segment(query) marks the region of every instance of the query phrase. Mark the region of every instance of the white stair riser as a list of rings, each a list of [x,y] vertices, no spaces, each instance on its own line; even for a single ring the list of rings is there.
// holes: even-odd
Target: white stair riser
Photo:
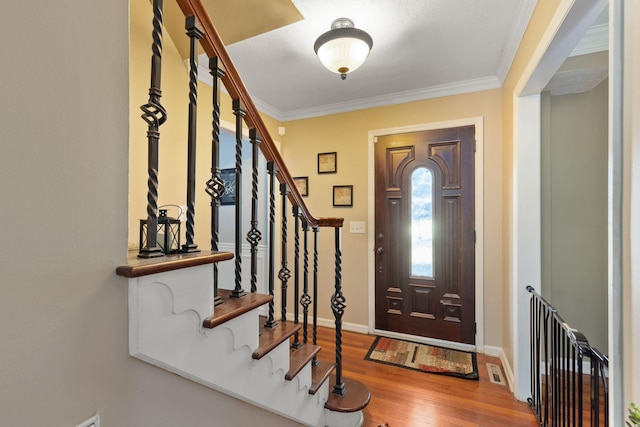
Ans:
[[[356,427],[362,424],[362,413],[349,414],[335,413],[324,408],[329,392],[329,382],[325,382],[315,395],[310,395],[308,391],[311,385],[311,364],[307,364],[292,381],[286,381],[284,377],[290,366],[289,343],[285,341],[260,360],[255,360],[250,356],[258,346],[258,337],[260,309],[254,309],[213,329],[202,328],[202,321],[213,313],[213,298],[212,265],[206,265],[130,279],[129,283],[130,355],[184,377],[309,426]]]

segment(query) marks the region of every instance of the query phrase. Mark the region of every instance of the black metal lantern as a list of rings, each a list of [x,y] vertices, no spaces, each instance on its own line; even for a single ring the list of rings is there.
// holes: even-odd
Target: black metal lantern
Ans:
[[[164,254],[172,254],[181,252],[180,246],[181,226],[181,221],[177,219],[167,216],[167,209],[160,209],[159,212],[157,231],[157,243]],[[140,219],[140,232],[139,251],[144,247],[147,237],[147,219]]]

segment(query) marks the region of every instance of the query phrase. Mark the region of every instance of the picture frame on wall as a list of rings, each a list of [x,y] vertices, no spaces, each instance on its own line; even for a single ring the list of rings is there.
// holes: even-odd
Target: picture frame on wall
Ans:
[[[235,172],[235,168],[231,168],[227,169],[220,169],[220,177],[224,184],[225,191],[220,200],[221,205],[231,205],[235,204],[235,183],[236,179]]]
[[[337,152],[328,152],[324,153],[318,153],[318,173],[320,174],[337,173]]]
[[[353,185],[338,185],[333,187],[333,207],[353,207]]]
[[[308,194],[309,189],[308,184],[308,177],[304,176],[306,177],[293,177],[293,179],[298,191],[303,197],[307,197],[309,193]]]

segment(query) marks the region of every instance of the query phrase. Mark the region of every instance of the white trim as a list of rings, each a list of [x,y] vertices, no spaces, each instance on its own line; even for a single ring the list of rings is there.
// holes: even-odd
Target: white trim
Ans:
[[[629,231],[623,228],[624,204],[623,179],[624,137],[624,120],[625,108],[623,100],[625,88],[624,81],[624,45],[625,33],[629,33],[631,29],[624,29],[624,0],[611,0],[609,6],[610,35],[609,40],[609,134],[608,233],[609,244],[608,253],[608,280],[609,284],[608,301],[608,334],[609,376],[609,425],[615,426],[622,425],[626,412],[626,405],[632,396],[625,396],[625,371],[630,372],[630,368],[624,366],[624,335],[626,327],[624,320],[624,270],[623,266],[625,233]],[[626,318],[631,319],[631,315],[627,313]]]
[[[290,112],[283,112],[280,116],[280,121],[288,121],[321,116],[377,107],[392,105],[422,100],[468,93],[493,89],[501,87],[500,81],[494,76],[488,77],[416,89],[384,95],[361,99],[305,109],[300,109]]]
[[[361,99],[293,111],[283,112],[254,97],[253,101],[259,111],[270,116],[280,122],[284,122],[359,110],[423,100],[500,88],[502,83],[496,76],[488,77],[422,88],[401,92]],[[199,64],[198,69],[198,80],[212,87],[212,78],[205,65]],[[222,92],[226,93],[226,90],[222,84]]]
[[[609,46],[609,23],[593,26],[592,26],[587,32],[570,54],[569,56],[575,56],[599,52],[608,50]]]
[[[491,357],[496,357],[500,358],[504,352],[502,348],[502,347],[495,346],[491,346],[487,345],[484,349],[484,354]]]
[[[528,398],[530,378],[528,350],[528,300],[525,289],[526,284],[539,289],[541,279],[540,230],[540,108],[540,93],[591,25],[607,5],[607,0],[562,0],[514,89],[513,120],[513,179],[511,215],[511,247],[509,264],[511,268],[509,283],[511,299],[511,349],[513,360],[513,374],[514,394],[520,401]]]
[[[512,287],[510,305],[512,309],[512,317],[511,342],[513,346],[513,367],[516,374],[523,373],[516,377],[513,386],[516,398],[525,401],[530,393],[530,385],[525,374],[530,372],[529,329],[529,297],[525,287],[530,285],[540,292],[541,278],[541,250],[540,175],[540,94],[514,99],[514,139],[518,144],[514,145],[513,156],[512,218],[511,243],[511,281]]]
[[[514,372],[503,350],[500,355],[500,358],[502,365],[511,393],[514,393],[514,389],[515,379]]]
[[[484,117],[478,116],[453,120],[382,129],[370,130],[368,134],[368,192],[369,196],[368,211],[368,218],[369,224],[375,224],[375,186],[374,145],[377,137],[380,136],[428,130],[450,128],[471,125],[475,126],[476,149],[475,158],[475,216],[476,238],[475,263],[475,319],[477,326],[476,342],[474,349],[480,353],[484,351],[484,246]],[[374,252],[375,240],[373,226],[368,229],[368,301],[369,314],[368,323],[370,333],[375,333],[375,256]],[[456,345],[460,343],[452,343]]]
[[[100,418],[98,414],[97,414],[82,422],[75,427],[99,427],[100,425]]]
[[[355,323],[343,322],[342,325],[342,330],[352,332],[368,335],[369,333],[367,326]],[[335,319],[331,318],[317,318],[317,326],[335,329]],[[287,321],[294,322],[294,313],[287,312],[286,319],[287,317]],[[308,317],[308,323],[310,327],[313,323],[313,319],[310,314]],[[299,319],[300,324],[304,319],[302,314]]]

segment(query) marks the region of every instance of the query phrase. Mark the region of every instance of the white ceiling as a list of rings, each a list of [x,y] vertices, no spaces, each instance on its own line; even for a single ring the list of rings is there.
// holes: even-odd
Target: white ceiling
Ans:
[[[500,87],[507,73],[537,0],[291,0],[305,19],[229,45],[227,49],[248,90],[259,109],[280,121],[284,121]],[[331,22],[340,16],[352,19],[356,27],[368,32],[373,39],[373,49],[362,67],[352,73],[344,80],[324,68],[314,53],[313,45],[317,37],[330,29]]]

